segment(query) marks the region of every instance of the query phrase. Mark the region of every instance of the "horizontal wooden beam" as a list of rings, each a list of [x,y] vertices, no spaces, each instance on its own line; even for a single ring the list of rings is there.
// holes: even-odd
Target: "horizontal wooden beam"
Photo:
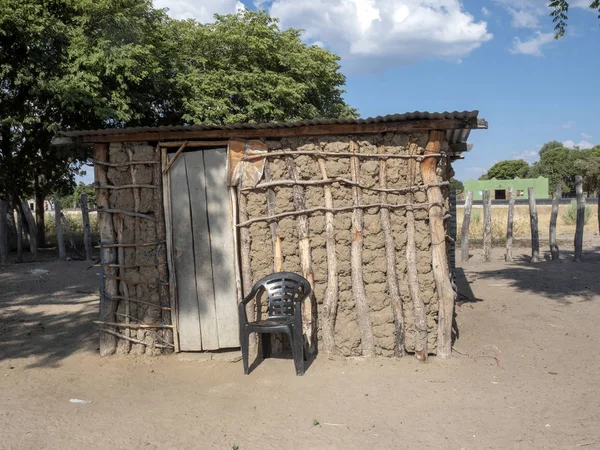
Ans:
[[[177,140],[182,141],[197,139],[212,139],[235,138],[245,139],[258,138],[276,138],[294,136],[304,136],[368,134],[391,132],[416,133],[434,130],[469,129],[483,128],[485,124],[476,118],[462,119],[456,118],[452,119],[428,119],[394,122],[326,124],[276,128],[221,129],[170,131],[147,130],[135,133],[115,133],[94,135],[92,134],[72,137],[70,143],[105,143],[116,142],[169,141]],[[65,138],[60,137],[52,141],[59,145],[66,145]]]

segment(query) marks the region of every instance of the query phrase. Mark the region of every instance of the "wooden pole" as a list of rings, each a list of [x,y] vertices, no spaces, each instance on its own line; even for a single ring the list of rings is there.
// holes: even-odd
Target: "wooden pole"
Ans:
[[[269,226],[271,231],[273,248],[274,260],[273,267],[275,272],[280,272],[283,270],[282,266],[283,262],[281,246],[281,239],[279,233],[279,226],[276,220],[269,221]],[[271,188],[267,188],[267,208],[269,216],[274,216],[275,212],[276,196],[275,191]],[[271,181],[271,176],[268,159],[264,161],[264,175],[266,183]]]
[[[325,219],[326,250],[327,258],[327,286],[323,301],[323,319],[322,323],[323,341],[323,353],[326,355],[332,355],[336,353],[335,334],[335,323],[337,314],[338,296],[338,272],[337,257],[335,245],[335,238],[334,217],[332,212],[325,212]],[[323,185],[325,204],[327,208],[333,208],[333,198],[330,185]],[[321,174],[324,180],[328,179],[326,168],[326,164],[324,158],[318,158],[318,164],[320,168]]]
[[[55,202],[54,206],[56,234],[58,251],[59,251],[59,261],[66,261],[66,252],[64,240],[63,231],[61,220],[61,206],[59,202]]]
[[[0,198],[0,265],[4,265],[8,264],[8,224],[7,220],[8,208],[8,202]]]
[[[396,247],[391,224],[389,208],[380,208],[380,214],[381,226],[384,234],[386,257],[386,275],[388,288],[388,292],[391,302],[394,319],[396,343],[394,351],[396,357],[401,357],[405,355],[405,348],[404,343],[405,337],[403,304],[399,289],[396,259]],[[384,189],[387,187],[387,163],[385,159],[381,159],[379,163],[379,179],[380,187]],[[380,192],[380,198],[382,203],[387,203],[387,192]],[[385,147],[383,145],[380,150],[385,151]]]
[[[472,208],[473,192],[469,190],[466,195],[461,233],[461,261],[466,263],[469,259],[469,231],[471,215]]]
[[[559,203],[562,196],[562,187],[559,182],[556,186],[556,190],[553,196],[551,215],[549,227],[549,241],[552,261],[559,260],[559,248],[557,242],[557,221],[559,209]]]
[[[240,227],[239,231],[240,241],[240,256],[243,291],[244,296],[248,295],[252,289],[253,285],[253,275],[251,265],[251,239],[248,227]],[[248,220],[247,203],[247,197],[238,189],[238,211],[240,223]],[[258,307],[256,299],[247,303],[246,312],[249,322],[256,321]],[[257,355],[257,338],[255,332],[249,343],[249,354],[253,355]]]
[[[488,262],[491,261],[492,243],[492,220],[491,201],[490,190],[483,190],[483,223],[483,249],[484,261]]]
[[[442,206],[444,199],[440,187],[429,187],[427,191],[428,202],[437,204],[429,208],[429,221],[432,243],[432,268],[439,302],[438,325],[437,356],[443,359],[451,358],[452,353],[452,329],[455,298],[456,294],[452,287],[451,277],[447,259],[444,218],[444,214]],[[438,158],[427,158],[420,163],[420,172],[424,184],[434,184],[437,180],[436,170]],[[429,139],[424,155],[439,153],[445,140],[444,132],[434,130],[429,133]]]
[[[32,256],[33,261],[37,260],[38,249],[37,244],[37,229],[33,215],[26,200],[22,200],[21,203],[22,210],[25,217],[27,228],[29,235],[29,242],[30,252]]]
[[[585,208],[585,199],[583,193],[583,180],[581,176],[576,176],[576,187],[577,209],[576,231],[574,241],[574,262],[581,262],[583,258],[583,236],[584,230]]]
[[[352,216],[352,225],[351,270],[352,288],[355,301],[361,337],[362,355],[368,357],[375,357],[375,351],[373,331],[368,302],[366,295],[363,277],[363,260],[362,256],[363,248],[363,210],[359,208],[354,208]],[[353,183],[358,183],[360,179],[360,162],[358,157],[354,156],[349,159]],[[354,186],[352,189],[353,205],[358,206],[361,202],[362,193],[360,187]],[[357,153],[358,147],[356,141],[350,141],[350,153]]]
[[[118,345],[121,345],[123,353],[130,353],[132,341],[131,330],[129,327],[125,327],[124,332],[125,338],[123,342],[118,342]],[[127,284],[123,279],[125,276],[125,270],[119,267],[118,272],[119,283],[121,295],[125,298],[129,298],[129,288]],[[123,243],[124,237],[125,220],[123,216],[117,215],[115,218],[117,225],[117,240]],[[131,311],[130,310],[130,302],[127,300],[122,300],[124,303],[125,312],[124,316],[126,325],[130,324]],[[117,258],[119,263],[125,263],[125,247],[117,247]],[[112,277],[105,277],[105,279],[112,279]]]
[[[171,196],[170,179],[170,174],[163,170],[166,166],[168,162],[167,149],[161,149],[161,156],[160,167],[162,171],[162,197],[164,209],[166,255],[167,259],[168,276],[169,282],[169,295],[171,310],[171,319],[174,326],[173,333],[173,340],[175,352],[180,352],[180,344],[178,330],[179,318],[178,313],[177,280],[175,270],[173,250],[172,221]]]
[[[528,191],[529,203],[530,215],[531,237],[532,252],[531,263],[540,262],[539,255],[539,240],[538,219],[536,202],[534,188],[529,186]]]
[[[118,294],[118,282],[115,280],[107,280],[101,279],[100,282],[104,285],[101,289],[100,310],[100,320],[106,322],[112,323],[116,321],[116,307],[115,302],[111,299]],[[114,243],[116,236],[113,221],[112,214],[105,213],[99,215],[98,222],[99,220],[100,238],[102,243]],[[99,333],[100,355],[105,356],[116,353],[117,339],[113,334],[105,333]],[[106,248],[101,250],[102,255],[101,260],[101,264],[113,264],[117,263],[117,252],[115,248]],[[94,158],[99,161],[108,161],[109,144],[94,144]],[[108,191],[103,189],[96,189],[97,204],[99,208],[109,209],[109,200]],[[95,180],[98,183],[107,183],[107,166],[99,164],[94,164]],[[115,269],[106,267],[102,272],[107,275],[116,276]],[[118,332],[113,326],[112,331]]]
[[[78,251],[76,243],[73,235],[71,232],[70,226],[68,221],[63,213],[61,211],[60,218],[64,228],[64,233],[68,237],[71,249],[77,255],[81,257],[83,257],[83,255]]]
[[[513,246],[513,228],[514,218],[515,196],[514,190],[513,186],[508,188],[509,196],[508,216],[507,221],[506,244],[505,262],[513,262],[512,244]]]
[[[15,209],[17,217],[17,252],[16,263],[23,263],[23,217],[22,213],[18,207]]]
[[[85,256],[88,261],[92,260],[93,254],[91,234],[91,229],[89,220],[89,216],[87,200],[87,194],[83,193],[80,198],[80,202],[82,214],[83,230],[83,238],[84,242]]]
[[[597,201],[598,205],[597,212],[598,230],[599,236],[600,234],[600,180],[598,183],[597,190],[597,194],[596,192],[597,197]]]
[[[303,214],[298,216],[296,220],[300,260],[304,278],[306,278],[314,290],[314,278],[311,255],[309,235],[308,216]],[[306,340],[306,350],[310,356],[316,353],[316,340],[317,320],[316,299],[314,293],[305,301],[302,309],[303,319],[303,329]],[[298,211],[306,210],[306,201],[304,188],[298,185],[293,187],[293,198],[294,208]],[[286,161],[289,171],[289,175],[292,180],[299,180],[296,166],[292,157],[287,157]]]

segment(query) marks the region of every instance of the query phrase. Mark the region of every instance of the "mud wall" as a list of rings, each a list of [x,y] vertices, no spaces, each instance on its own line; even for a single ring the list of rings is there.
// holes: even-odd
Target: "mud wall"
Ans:
[[[376,354],[383,356],[393,356],[395,344],[395,326],[387,285],[384,237],[380,222],[380,212],[376,208],[364,210],[363,275],[375,340]],[[361,355],[361,336],[351,284],[351,270],[352,212],[334,213],[334,220],[339,278],[339,297],[335,333],[335,341],[338,353],[345,356]],[[419,155],[424,152],[428,137],[427,133],[411,135],[389,133],[380,135],[308,137],[284,138],[278,141],[267,141],[267,150],[349,152],[351,138],[357,143],[360,153],[408,154],[409,142],[417,143]],[[415,209],[417,260],[419,283],[427,314],[429,352],[434,354],[436,348],[438,303],[431,263],[431,241],[427,208]],[[396,249],[397,270],[405,318],[405,350],[413,353],[415,346],[414,307],[407,287],[406,260],[406,227],[405,208],[391,210],[390,214]],[[314,289],[318,306],[318,316],[322,315],[323,299],[327,284],[327,263],[325,245],[325,216],[320,212],[309,215],[310,244],[314,275]],[[249,225],[251,240],[251,265],[254,281],[273,272],[274,255],[270,230],[267,221]],[[278,221],[283,255],[283,270],[302,274],[295,217],[286,217]],[[408,159],[387,159],[387,188],[407,187]],[[318,180],[322,178],[316,158],[308,154],[293,157],[301,180]],[[361,158],[360,185],[375,187],[379,184],[379,159]],[[267,215],[266,190],[242,193],[247,199],[249,219]],[[326,162],[327,177],[351,179],[350,157],[327,157]],[[275,214],[293,210],[293,187],[273,187],[276,194]],[[334,207],[353,206],[351,186],[333,183],[332,188]],[[272,180],[290,180],[289,172],[284,158],[273,157],[268,159]],[[324,205],[324,190],[322,186],[305,187],[306,209]],[[380,203],[380,192],[363,189],[361,204]],[[444,162],[437,167],[438,181],[447,181],[451,172],[451,166]],[[409,204],[408,194],[388,194],[388,204]],[[422,189],[414,194],[413,203],[427,203],[426,193]],[[442,188],[446,203],[444,209],[448,210],[448,189]],[[415,184],[422,184],[418,169]]]

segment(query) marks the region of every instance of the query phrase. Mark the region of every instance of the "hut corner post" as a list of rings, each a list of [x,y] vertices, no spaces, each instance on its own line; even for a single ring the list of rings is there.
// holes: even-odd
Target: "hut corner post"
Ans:
[[[103,244],[115,242],[115,230],[111,214],[102,211],[102,209],[109,209],[109,199],[108,190],[96,188],[96,192],[99,220],[101,256],[100,265],[115,264],[117,261],[117,252],[115,247],[108,247],[102,248]],[[111,323],[116,322],[116,305],[112,297],[118,295],[117,280],[102,278],[102,275],[115,276],[115,268],[107,267],[101,270],[100,289],[100,321]],[[113,326],[106,328],[113,333],[99,332],[100,356],[106,356],[116,353],[117,343],[116,330]],[[101,186],[108,184],[107,175],[107,166],[100,164],[94,164],[95,181]],[[109,144],[94,144],[94,160],[108,162]]]
[[[429,211],[429,222],[432,241],[431,245],[432,253],[432,267],[439,304],[438,323],[437,356],[443,359],[449,359],[452,354],[452,328],[454,309],[455,293],[452,287],[450,273],[448,265],[446,247],[446,234],[444,225],[443,198],[442,192],[439,186],[432,186],[427,188],[427,197],[430,204]],[[430,157],[422,160],[420,164],[420,170],[423,183],[428,185],[437,184],[437,177],[436,170],[439,158]],[[443,131],[434,130],[429,133],[429,140],[425,150],[425,155],[440,153],[445,137]]]

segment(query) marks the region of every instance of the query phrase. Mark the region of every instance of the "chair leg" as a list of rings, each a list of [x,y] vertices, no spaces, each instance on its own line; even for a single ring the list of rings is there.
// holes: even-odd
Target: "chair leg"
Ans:
[[[240,341],[242,357],[244,373],[246,375],[248,375],[249,371],[249,333],[244,330],[240,330]]]
[[[292,331],[289,335],[292,348],[292,352],[297,376],[303,375],[305,371],[304,362],[304,348],[301,330],[299,334],[296,330],[292,330]]]
[[[263,359],[270,358],[271,356],[271,334],[263,333],[265,334],[261,334],[261,336]]]

